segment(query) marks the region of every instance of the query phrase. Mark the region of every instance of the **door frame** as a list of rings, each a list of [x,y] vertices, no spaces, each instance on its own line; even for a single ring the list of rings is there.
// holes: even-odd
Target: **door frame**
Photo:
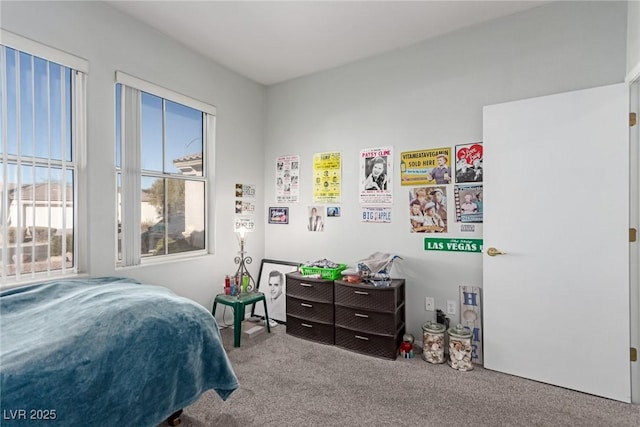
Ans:
[[[629,179],[630,202],[629,225],[639,231],[640,219],[640,124],[636,124],[634,127],[630,127],[629,139],[630,159],[629,170],[630,174]],[[630,243],[629,253],[630,259],[630,346],[640,351],[640,244],[637,240],[635,243]],[[630,111],[640,115],[640,67],[636,72],[627,76],[626,81],[629,85],[630,97]],[[640,404],[640,361],[631,362],[631,401],[635,404]]]

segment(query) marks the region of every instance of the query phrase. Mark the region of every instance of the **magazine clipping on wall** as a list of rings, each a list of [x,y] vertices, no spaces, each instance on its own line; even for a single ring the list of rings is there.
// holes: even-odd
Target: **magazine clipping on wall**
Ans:
[[[431,233],[445,233],[448,231],[447,216],[447,187],[443,185],[441,186],[434,186],[416,187],[409,191],[409,208],[410,232]]]
[[[320,232],[324,231],[324,210],[322,206],[309,206],[308,209],[307,230],[313,232]]]
[[[313,203],[341,203],[341,152],[327,152],[325,153],[316,153],[313,157]]]
[[[456,155],[455,176],[456,183],[467,183],[474,182],[478,183],[483,181],[483,150],[482,141],[470,144],[458,145],[455,147]]]
[[[392,193],[393,185],[392,179],[393,175],[393,159],[391,147],[373,148],[360,150],[360,204],[385,205],[390,205],[393,201]]]
[[[275,187],[276,201],[278,203],[297,203],[299,199],[300,155],[289,155],[287,156],[281,156],[276,159]]]
[[[455,185],[454,188],[456,211],[456,222],[465,223],[483,223],[483,188],[482,184],[462,184],[460,185]]]
[[[426,185],[444,185],[452,183],[451,162],[451,148],[447,147],[439,148],[402,152],[400,165],[401,185],[405,186]]]

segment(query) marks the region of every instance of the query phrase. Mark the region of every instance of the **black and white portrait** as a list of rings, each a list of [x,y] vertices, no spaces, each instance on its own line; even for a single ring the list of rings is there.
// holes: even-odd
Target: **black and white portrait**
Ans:
[[[280,323],[286,323],[286,280],[285,273],[294,272],[298,270],[299,264],[290,262],[264,259],[262,262],[259,277],[258,286],[258,290],[264,293],[266,299],[269,318]],[[252,315],[264,316],[263,304],[259,303],[255,305]]]

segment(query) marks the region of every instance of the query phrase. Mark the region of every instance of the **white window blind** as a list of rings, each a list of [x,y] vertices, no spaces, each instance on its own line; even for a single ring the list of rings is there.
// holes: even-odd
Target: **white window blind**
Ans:
[[[35,54],[50,55],[61,62],[89,69],[85,61],[2,30],[2,44],[0,48],[0,90],[1,94],[0,113],[0,161],[2,168],[0,187],[0,225],[2,229],[1,254],[0,258],[2,286],[36,278],[77,273],[78,267],[77,256],[78,222],[79,166],[83,160],[85,133],[85,73]]]
[[[121,72],[116,72],[116,165],[118,237],[117,258],[119,266],[128,266],[180,256],[191,256],[207,252],[207,233],[208,189],[210,184],[207,151],[214,141],[215,107]]]

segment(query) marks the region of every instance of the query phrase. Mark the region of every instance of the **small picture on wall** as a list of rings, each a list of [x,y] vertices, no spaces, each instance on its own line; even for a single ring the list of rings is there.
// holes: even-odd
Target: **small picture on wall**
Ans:
[[[456,183],[464,183],[483,182],[483,148],[481,142],[471,144],[459,145],[455,147],[456,155]]]
[[[481,184],[475,185],[467,184],[465,185],[456,185],[454,189],[456,209],[456,222],[465,223],[483,223],[483,188]]]
[[[322,232],[324,229],[324,209],[320,206],[310,206],[308,209],[308,222],[307,227],[309,231],[316,232]]]
[[[417,232],[426,233],[445,233],[448,231],[447,218],[447,186],[427,186],[425,187],[417,187],[409,192],[409,203],[410,231],[413,233]]]
[[[327,217],[339,217],[341,216],[340,207],[327,207]]]
[[[269,207],[269,211],[268,222],[270,224],[289,224],[289,207]]]

